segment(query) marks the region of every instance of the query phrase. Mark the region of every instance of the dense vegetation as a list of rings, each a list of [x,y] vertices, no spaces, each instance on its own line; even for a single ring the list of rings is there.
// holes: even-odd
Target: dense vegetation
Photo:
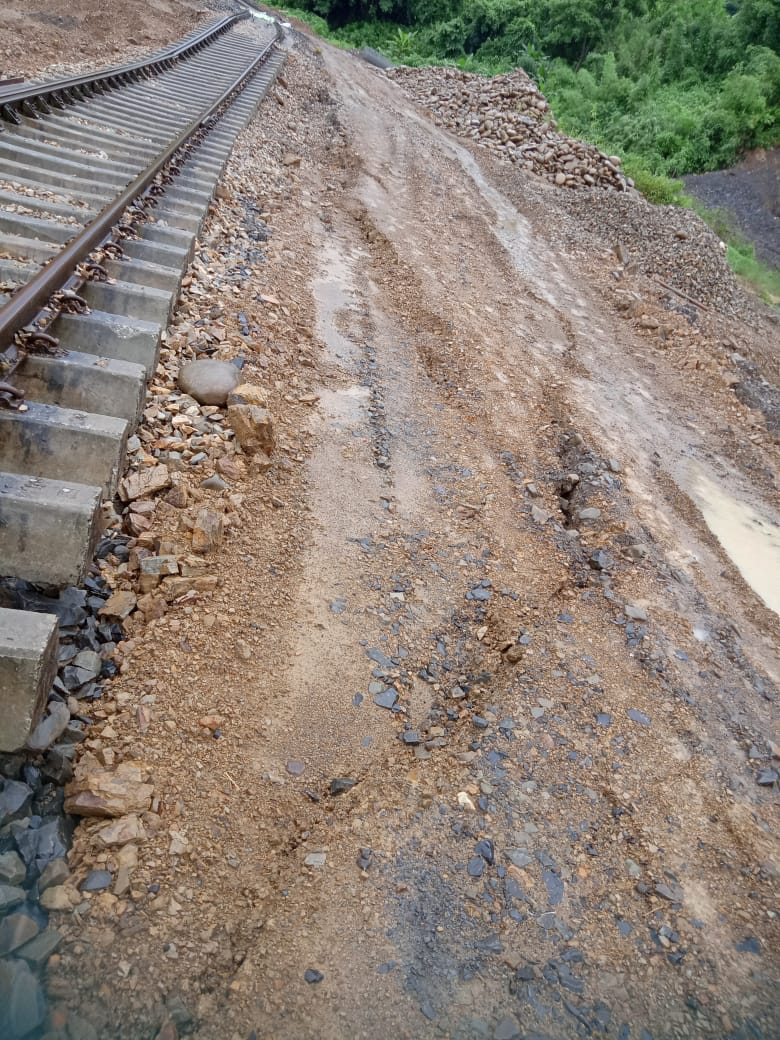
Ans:
[[[780,143],[780,0],[610,0],[297,0],[319,30],[352,46],[371,45],[403,64],[455,63],[466,69],[492,74],[521,65],[535,78],[548,97],[563,130],[626,157],[626,167],[640,181],[714,169],[732,164],[744,149]]]

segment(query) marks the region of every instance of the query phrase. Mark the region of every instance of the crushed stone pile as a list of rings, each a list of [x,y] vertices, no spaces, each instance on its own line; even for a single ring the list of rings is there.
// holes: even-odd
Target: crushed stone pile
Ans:
[[[387,70],[386,75],[398,82],[414,101],[432,113],[436,124],[474,141],[492,152],[560,187],[571,188],[595,187],[622,192],[631,191],[634,183],[622,173],[620,157],[606,155],[593,146],[569,137],[558,129],[547,101],[531,78],[521,69],[490,78],[449,67],[399,68]]]

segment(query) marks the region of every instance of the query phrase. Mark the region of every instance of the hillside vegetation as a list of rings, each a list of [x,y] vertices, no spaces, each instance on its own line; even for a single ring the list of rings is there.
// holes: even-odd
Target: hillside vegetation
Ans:
[[[712,170],[731,165],[744,150],[780,142],[780,4],[775,0],[648,0],[420,0],[299,0],[304,10],[295,11],[326,35],[350,46],[372,45],[398,62],[411,65],[450,63],[491,75],[522,65],[537,82],[549,99],[562,129],[625,157],[627,170],[652,189],[652,179]]]

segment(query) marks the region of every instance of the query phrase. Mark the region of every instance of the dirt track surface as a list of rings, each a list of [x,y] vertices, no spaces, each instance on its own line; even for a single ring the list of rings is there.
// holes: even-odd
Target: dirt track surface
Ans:
[[[296,39],[281,84],[239,146],[168,345],[186,341],[186,327],[218,305],[227,334],[219,356],[245,355],[248,378],[266,387],[279,441],[270,471],[248,470],[229,502],[230,538],[208,564],[222,586],[131,630],[121,676],[96,716],[86,755],[142,762],[156,788],[129,893],[87,895],[76,913],[58,916],[67,940],[47,972],[54,1034],[136,1039],[190,1034],[203,1040],[384,1038],[771,1037],[778,1035],[777,790],[756,782],[778,752],[777,478],[778,448],[763,413],[734,394],[742,379],[771,380],[779,327],[750,304],[740,320],[693,306],[613,255],[611,238],[580,232],[559,192],[473,153],[432,125],[383,75],[339,51]],[[260,212],[272,235],[251,276],[219,294],[213,286]],[[89,820],[78,829],[70,864],[78,880],[96,865],[116,870],[116,852],[99,850]],[[158,508],[155,530],[183,551],[188,540],[172,507]],[[705,510],[766,600],[753,591],[702,517]],[[399,694],[395,713],[374,704],[390,688]],[[239,337],[238,314],[258,325],[257,336]],[[198,721],[219,718],[220,740]],[[336,778],[354,782],[344,793],[330,794]]]

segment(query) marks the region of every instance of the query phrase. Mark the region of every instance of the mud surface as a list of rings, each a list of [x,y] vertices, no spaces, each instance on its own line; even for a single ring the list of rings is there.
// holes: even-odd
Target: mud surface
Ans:
[[[170,350],[216,308],[225,330],[216,356],[243,356],[246,376],[266,389],[278,439],[271,469],[248,468],[229,496],[229,540],[207,563],[220,588],[173,603],[162,618],[131,624],[118,679],[96,711],[84,754],[94,761],[142,761],[156,788],[129,889],[82,895],[74,911],[55,915],[66,940],[47,970],[54,1037],[76,1036],[86,1021],[99,1037],[316,1040],[374,1038],[767,1037],[778,1036],[777,836],[778,588],[759,579],[778,564],[778,445],[761,410],[736,395],[748,364],[755,384],[773,384],[778,326],[753,302],[740,320],[691,302],[616,257],[612,233],[583,232],[557,190],[477,155],[436,127],[380,72],[339,51],[295,35],[282,82],[239,144],[168,340]],[[116,872],[118,853],[95,838],[104,820],[80,825],[70,863],[77,882],[96,866]],[[153,531],[172,551],[186,551],[189,533],[172,506],[159,507]]]

